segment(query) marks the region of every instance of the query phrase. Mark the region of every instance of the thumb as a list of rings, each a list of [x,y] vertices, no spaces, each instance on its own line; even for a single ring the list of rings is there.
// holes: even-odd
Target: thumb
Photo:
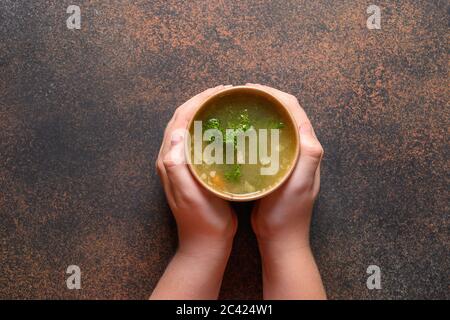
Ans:
[[[299,131],[300,137],[300,155],[295,171],[295,179],[300,179],[310,181],[313,183],[315,178],[315,174],[323,155],[323,149],[320,143],[316,137],[313,130],[312,126],[309,122],[305,122],[300,125]]]
[[[186,164],[185,146],[184,139],[185,130],[183,129],[173,131],[171,138],[169,150],[163,159],[163,163],[174,194],[175,200],[180,199],[180,196],[184,196],[186,192],[192,192],[192,188],[196,185],[193,182],[192,176]]]
[[[185,129],[176,129],[171,133],[168,151],[163,160],[165,166],[172,167],[177,165],[186,164],[186,158],[184,145]]]

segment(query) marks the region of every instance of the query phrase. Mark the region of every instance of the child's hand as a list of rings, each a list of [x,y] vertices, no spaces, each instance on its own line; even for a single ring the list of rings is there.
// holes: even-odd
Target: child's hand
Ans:
[[[209,89],[194,97],[178,108],[167,126],[161,148],[156,163],[156,167],[164,188],[168,202],[176,219],[179,239],[179,246],[177,251],[151,295],[150,299],[217,299],[223,275],[231,249],[233,237],[237,227],[237,218],[228,203],[199,186],[192,176],[185,162],[184,143],[184,138],[189,120],[203,100],[212,94],[224,88],[224,85],[215,88]]]
[[[308,118],[295,97],[275,89],[263,86],[255,85],[267,91],[286,104],[299,126],[300,144],[300,157],[289,179],[277,190],[257,202],[253,211],[252,218],[253,228],[259,240],[265,242],[277,242],[282,241],[286,244],[293,242],[307,246],[309,237],[309,229],[313,205],[319,191],[320,183],[320,164],[323,154],[323,149],[315,134]]]
[[[203,255],[220,251],[224,249],[229,250],[237,227],[237,219],[228,202],[217,197],[200,186],[194,179],[185,161],[184,134],[189,121],[202,101],[216,92],[224,88],[224,86],[209,89],[197,95],[178,108],[167,126],[161,148],[156,163],[156,167],[164,188],[168,202],[176,220],[178,229],[179,243],[178,252],[190,255]]]
[[[250,85],[263,89],[275,96],[287,106],[299,125],[300,143],[300,156],[290,178],[279,188],[272,193],[257,202],[252,213],[252,225],[257,237],[262,259],[263,273],[263,283],[264,299],[325,299],[326,295],[321,278],[309,245],[309,231],[313,205],[319,191],[320,183],[320,164],[323,154],[323,150],[304,111],[300,106],[296,98],[273,88],[257,85]]]

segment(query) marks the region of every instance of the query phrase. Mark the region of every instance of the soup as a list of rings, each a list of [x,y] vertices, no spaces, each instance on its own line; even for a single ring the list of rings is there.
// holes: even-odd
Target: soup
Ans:
[[[276,101],[256,93],[242,92],[237,91],[220,95],[207,102],[195,116],[189,128],[191,139],[189,154],[190,154],[191,168],[203,183],[221,194],[242,196],[262,193],[274,187],[290,172],[296,158],[297,146],[297,131],[287,111]],[[213,133],[208,135],[208,131]]]

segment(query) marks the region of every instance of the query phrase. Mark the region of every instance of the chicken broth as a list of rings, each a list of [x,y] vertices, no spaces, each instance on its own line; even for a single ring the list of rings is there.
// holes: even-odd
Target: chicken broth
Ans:
[[[223,193],[240,195],[264,192],[279,183],[290,170],[296,155],[296,149],[295,144],[297,131],[285,111],[266,98],[256,94],[233,93],[228,95],[216,97],[200,110],[195,117],[190,129],[190,135],[194,138],[197,129],[201,129],[200,142],[201,146],[200,150],[205,151],[208,146],[214,143],[218,146],[223,146],[223,161],[218,161],[211,163],[203,151],[202,160],[194,152],[195,148],[194,144],[198,143],[199,139],[191,139],[191,146],[190,150],[192,167],[195,172],[202,181],[214,189]],[[233,164],[226,160],[227,146],[234,152],[232,159]],[[266,146],[266,157],[261,142],[265,132],[267,137]],[[252,146],[249,137],[254,130],[257,143]],[[202,134],[211,129],[216,135],[207,137]],[[256,163],[251,161],[251,152],[256,153],[257,157]],[[239,134],[245,135],[245,139],[239,138]],[[277,161],[276,166],[270,162]],[[276,170],[269,170],[270,166]]]

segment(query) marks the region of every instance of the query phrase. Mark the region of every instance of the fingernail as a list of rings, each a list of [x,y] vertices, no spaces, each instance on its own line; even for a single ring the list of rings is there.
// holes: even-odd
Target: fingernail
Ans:
[[[300,125],[299,130],[300,128],[300,133],[310,133],[312,132],[312,128],[311,124],[307,123],[304,123]]]
[[[175,145],[182,141],[184,137],[182,133],[177,132],[173,134],[172,135],[171,140],[171,144],[174,145]]]

